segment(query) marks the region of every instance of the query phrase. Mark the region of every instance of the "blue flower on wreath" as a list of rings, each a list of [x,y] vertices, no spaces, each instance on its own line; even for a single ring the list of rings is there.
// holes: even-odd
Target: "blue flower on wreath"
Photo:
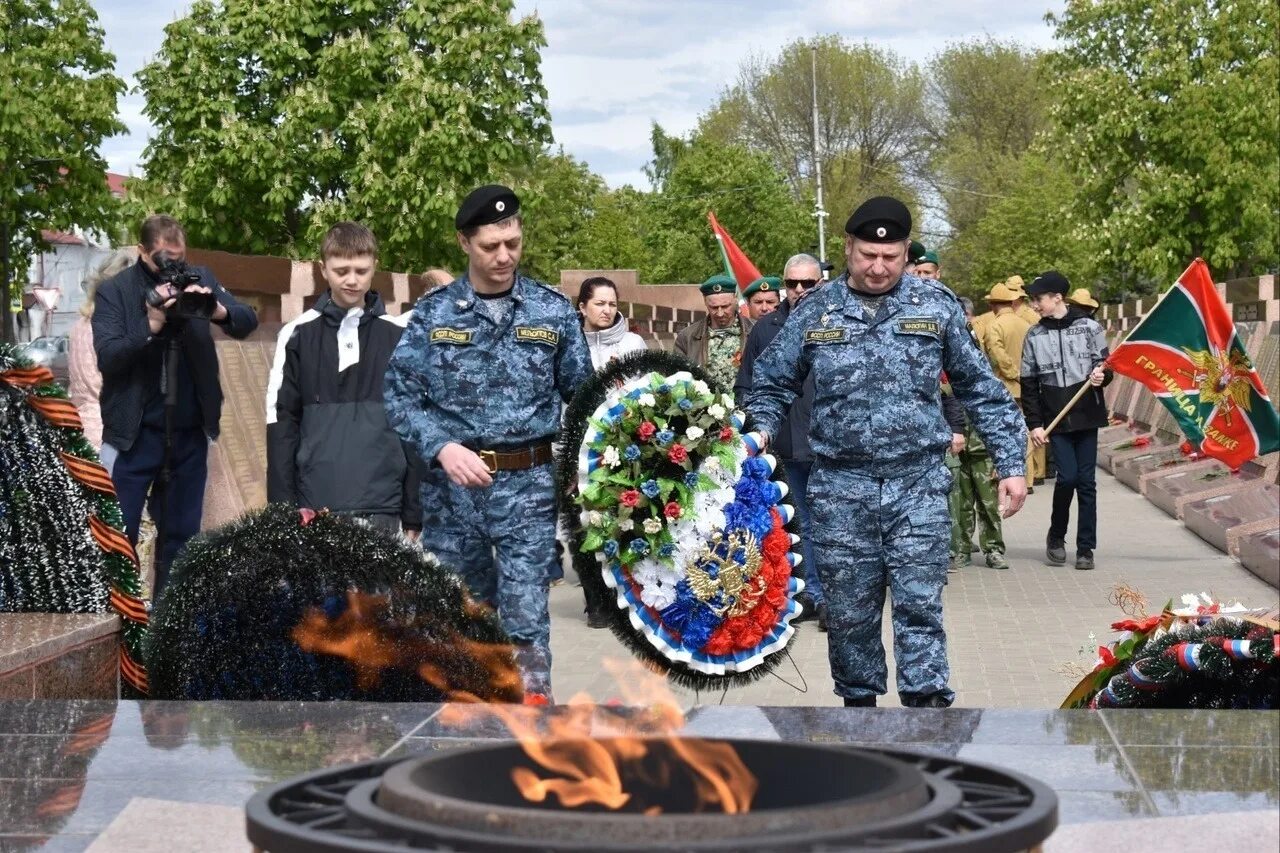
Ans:
[[[690,411],[693,407],[693,402],[686,398],[682,399],[678,402],[678,407],[683,411]]]
[[[700,476],[697,471],[690,471],[684,475],[684,483],[686,487],[693,489],[697,487],[699,482]]]
[[[630,444],[624,451],[623,457],[627,460],[633,462],[638,460],[641,455],[641,450],[636,444]]]
[[[661,545],[658,550],[659,557],[670,558],[674,553],[675,547],[674,543],[668,542]]]
[[[650,551],[650,547],[648,542],[643,538],[635,538],[630,543],[630,550],[634,553],[640,556],[646,556]]]
[[[663,383],[656,389],[656,393],[661,394],[669,394],[671,391],[671,387],[668,383]]]
[[[670,444],[674,440],[675,436],[674,432],[669,429],[663,429],[657,433],[657,439],[660,445]]]
[[[606,557],[611,558],[616,556],[619,550],[619,543],[615,540],[607,540],[602,547],[602,552]]]
[[[641,492],[647,497],[651,499],[656,499],[660,493],[660,487],[656,480],[651,479],[645,481],[640,488]]]
[[[706,604],[698,600],[686,580],[681,580],[676,587],[676,597],[674,602],[662,611],[663,621],[677,631],[681,637],[681,645],[688,649],[695,650],[700,649],[705,645],[716,628],[722,621]]]

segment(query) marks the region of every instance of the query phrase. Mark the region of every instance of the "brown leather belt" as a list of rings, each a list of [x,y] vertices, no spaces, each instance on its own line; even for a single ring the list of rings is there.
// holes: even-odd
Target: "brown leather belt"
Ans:
[[[505,471],[525,470],[551,462],[553,458],[551,441],[547,441],[514,451],[480,450],[475,451],[490,474]]]

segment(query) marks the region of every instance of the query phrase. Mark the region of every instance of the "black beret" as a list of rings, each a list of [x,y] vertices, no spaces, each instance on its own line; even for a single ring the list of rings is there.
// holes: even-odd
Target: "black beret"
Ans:
[[[911,230],[912,220],[907,207],[899,200],[885,196],[878,196],[868,200],[857,208],[846,223],[846,233],[868,242],[879,243],[893,242],[908,239]]]
[[[911,240],[908,251],[908,263],[920,263],[923,259],[927,252],[926,247],[918,241]]]
[[[1058,293],[1065,296],[1070,291],[1070,284],[1066,276],[1055,270],[1050,270],[1036,277],[1025,289],[1028,296],[1033,297],[1048,293]]]
[[[463,201],[455,217],[455,228],[460,231],[497,222],[517,214],[520,207],[519,199],[511,189],[505,186],[495,184],[482,186],[469,193]]]

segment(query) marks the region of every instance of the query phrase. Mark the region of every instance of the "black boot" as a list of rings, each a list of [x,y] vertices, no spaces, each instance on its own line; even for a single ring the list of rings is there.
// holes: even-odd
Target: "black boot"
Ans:
[[[587,609],[587,624],[589,628],[596,629],[601,629],[608,628],[610,623],[608,614],[602,610],[594,609]]]
[[[795,602],[801,607],[800,612],[791,620],[791,624],[798,624],[803,622],[812,620],[816,615],[817,608],[813,598],[809,593],[803,591],[796,594],[794,598]]]
[[[844,697],[843,702],[845,707],[860,707],[873,708],[877,706],[877,700],[875,695],[855,698]]]

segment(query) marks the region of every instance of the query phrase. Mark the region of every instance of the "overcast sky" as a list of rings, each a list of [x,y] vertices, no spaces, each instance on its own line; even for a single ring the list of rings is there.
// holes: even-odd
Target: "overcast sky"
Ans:
[[[867,40],[922,62],[951,42],[988,36],[1038,47],[1051,47],[1052,33],[1043,16],[1062,7],[1062,0],[901,0],[893,4],[860,0],[644,0],[630,3],[613,0],[516,0],[517,14],[537,13],[544,22],[548,44],[542,55],[542,71],[549,96],[556,142],[585,162],[613,187],[628,183],[647,188],[641,169],[650,156],[650,122],[657,120],[668,132],[687,133],[735,76],[742,61],[750,55],[772,55],[794,39],[835,32],[852,41]],[[189,4],[164,0],[96,0],[95,5],[106,32],[107,46],[117,57],[117,72],[133,88],[135,72],[149,60],[162,38],[162,26],[184,14]],[[131,133],[106,141],[103,152],[112,171],[137,174],[150,127],[142,111],[143,97],[132,92],[120,101],[121,116]]]

